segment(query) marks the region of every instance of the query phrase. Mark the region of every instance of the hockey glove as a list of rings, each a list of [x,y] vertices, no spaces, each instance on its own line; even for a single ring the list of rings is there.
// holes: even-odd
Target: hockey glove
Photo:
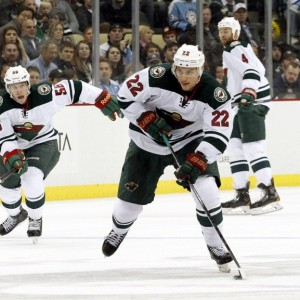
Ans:
[[[21,175],[25,173],[28,169],[28,164],[26,160],[25,159],[25,155],[23,151],[24,150],[17,149],[13,149],[15,150],[5,152],[3,156],[3,162],[7,169],[10,170],[13,168],[14,168],[19,175]]]
[[[112,95],[111,95],[105,90],[103,90],[103,91],[100,95],[96,100],[95,106],[100,109],[104,115],[109,117],[110,120],[115,121],[116,119],[116,115],[117,115],[121,118],[123,118],[123,114],[120,109],[120,107],[117,101],[116,96]]]
[[[252,107],[253,103],[254,102],[256,98],[256,94],[254,90],[249,88],[247,88],[242,91],[240,100],[239,105],[239,109],[244,111],[248,110]]]
[[[207,166],[207,161],[203,154],[199,152],[195,153],[193,153],[189,154],[186,161],[175,171],[175,175],[178,180],[176,182],[180,185],[186,188],[190,185],[188,184],[190,183],[194,184],[198,177],[202,174],[203,174]]]
[[[166,123],[165,119],[162,118],[158,116],[152,111],[148,111],[143,113],[142,114],[137,120],[138,126],[141,128],[157,141],[159,141],[163,142],[163,138],[161,137],[161,133],[163,133],[169,137],[171,136],[171,132],[172,128]]]

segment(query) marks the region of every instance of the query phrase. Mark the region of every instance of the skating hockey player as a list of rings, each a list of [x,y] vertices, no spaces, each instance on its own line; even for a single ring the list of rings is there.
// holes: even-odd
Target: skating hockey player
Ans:
[[[227,89],[231,95],[235,114],[232,133],[228,148],[230,164],[236,194],[233,200],[227,202],[223,202],[222,206],[224,214],[260,214],[279,210],[283,207],[279,204],[280,198],[275,188],[271,167],[265,148],[265,140],[266,136],[265,123],[265,117],[269,110],[271,100],[269,83],[265,75],[265,68],[255,54],[250,44],[238,40],[241,28],[239,22],[232,17],[226,17],[218,23],[219,33],[219,37],[224,47],[223,56],[223,66],[227,79]],[[249,162],[258,182],[258,187],[261,191],[261,198],[256,202],[251,202],[249,191]]]
[[[132,75],[122,86],[118,94],[119,103],[125,116],[130,122],[129,133],[131,140],[125,159],[119,184],[118,198],[114,204],[112,216],[112,229],[104,241],[102,251],[105,256],[112,256],[123,241],[129,230],[145,206],[154,200],[157,184],[166,167],[172,164],[176,169],[176,163],[161,135],[163,133],[168,137],[181,165],[176,171],[177,183],[189,189],[189,181],[193,184],[213,218],[216,225],[222,230],[223,222],[219,191],[220,181],[216,160],[225,149],[231,133],[232,125],[230,95],[213,77],[202,71],[205,59],[203,54],[196,46],[183,44],[174,55],[174,64],[160,64],[140,71]],[[230,271],[229,263],[232,259],[198,201],[196,201],[196,212],[211,258],[215,260],[221,271],[226,272]]]
[[[0,235],[5,235],[9,233],[29,216],[29,221],[27,234],[35,243],[42,233],[42,222],[43,208],[45,201],[45,187],[44,180],[58,162],[60,156],[57,140],[57,132],[53,126],[53,116],[67,105],[83,102],[93,104],[114,121],[117,114],[121,115],[118,104],[112,100],[109,94],[105,91],[80,81],[64,80],[54,85],[46,82],[30,86],[30,76],[26,69],[21,66],[8,68],[4,79],[6,92],[0,94],[0,176],[12,169],[16,171],[0,185],[0,196],[2,203],[8,214],[7,218],[0,226]],[[22,207],[21,189],[23,189],[27,210]]]

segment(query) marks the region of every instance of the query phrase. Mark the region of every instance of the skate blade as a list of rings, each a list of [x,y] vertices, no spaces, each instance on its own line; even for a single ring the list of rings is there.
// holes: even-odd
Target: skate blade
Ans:
[[[221,265],[217,264],[217,265],[220,272],[226,273],[230,273],[231,271],[230,264],[228,263],[226,263]]]
[[[37,244],[38,243],[39,237],[37,236],[33,237],[31,237],[32,242],[33,244]]]
[[[257,215],[269,213],[278,211],[284,208],[277,202],[273,202],[275,203],[271,203],[265,206],[260,207],[251,209],[250,210],[251,215]]]
[[[239,206],[241,207],[231,208],[222,208],[222,211],[224,215],[246,215],[250,214],[249,207],[250,206]]]

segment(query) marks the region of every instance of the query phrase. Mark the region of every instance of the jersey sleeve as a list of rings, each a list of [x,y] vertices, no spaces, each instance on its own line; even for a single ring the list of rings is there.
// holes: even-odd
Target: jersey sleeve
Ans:
[[[241,75],[242,79],[242,87],[241,85],[242,90],[246,88],[250,88],[257,92],[261,84],[261,77],[264,76],[265,71],[263,66],[258,59],[252,49],[249,43],[246,48],[244,45],[238,45],[233,48],[230,52],[225,52],[225,56],[227,56],[226,61],[227,67],[232,70],[232,74],[234,77],[234,73]]]
[[[223,104],[214,109],[213,107],[208,104],[206,104],[203,114],[204,124],[203,129],[205,134],[203,139],[197,148],[196,151],[202,152],[206,157],[209,163],[215,162],[218,158],[225,150],[228,144],[230,137],[232,129],[233,120],[233,116],[230,99],[227,99]]]
[[[18,149],[17,137],[14,131],[10,121],[8,117],[2,114],[0,117],[0,155],[3,156],[6,151],[11,151],[15,149]]]
[[[149,81],[148,68],[136,73],[127,79],[122,85],[118,93],[118,101],[123,113],[128,120],[133,123],[137,124],[136,120],[143,112],[148,111],[155,111],[155,107],[151,106],[150,102],[151,96],[155,94],[155,89],[149,87]]]
[[[82,81],[63,80],[53,86],[53,100],[57,106],[62,107],[72,104],[78,103],[82,103],[95,104],[96,100],[104,90],[96,87]]]

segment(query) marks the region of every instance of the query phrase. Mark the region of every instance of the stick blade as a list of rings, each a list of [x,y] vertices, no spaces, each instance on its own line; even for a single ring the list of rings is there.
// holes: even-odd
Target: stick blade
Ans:
[[[238,273],[238,275],[234,275],[233,278],[236,280],[245,280],[247,278],[246,274],[244,270],[241,269],[243,268],[238,268],[239,275]]]

